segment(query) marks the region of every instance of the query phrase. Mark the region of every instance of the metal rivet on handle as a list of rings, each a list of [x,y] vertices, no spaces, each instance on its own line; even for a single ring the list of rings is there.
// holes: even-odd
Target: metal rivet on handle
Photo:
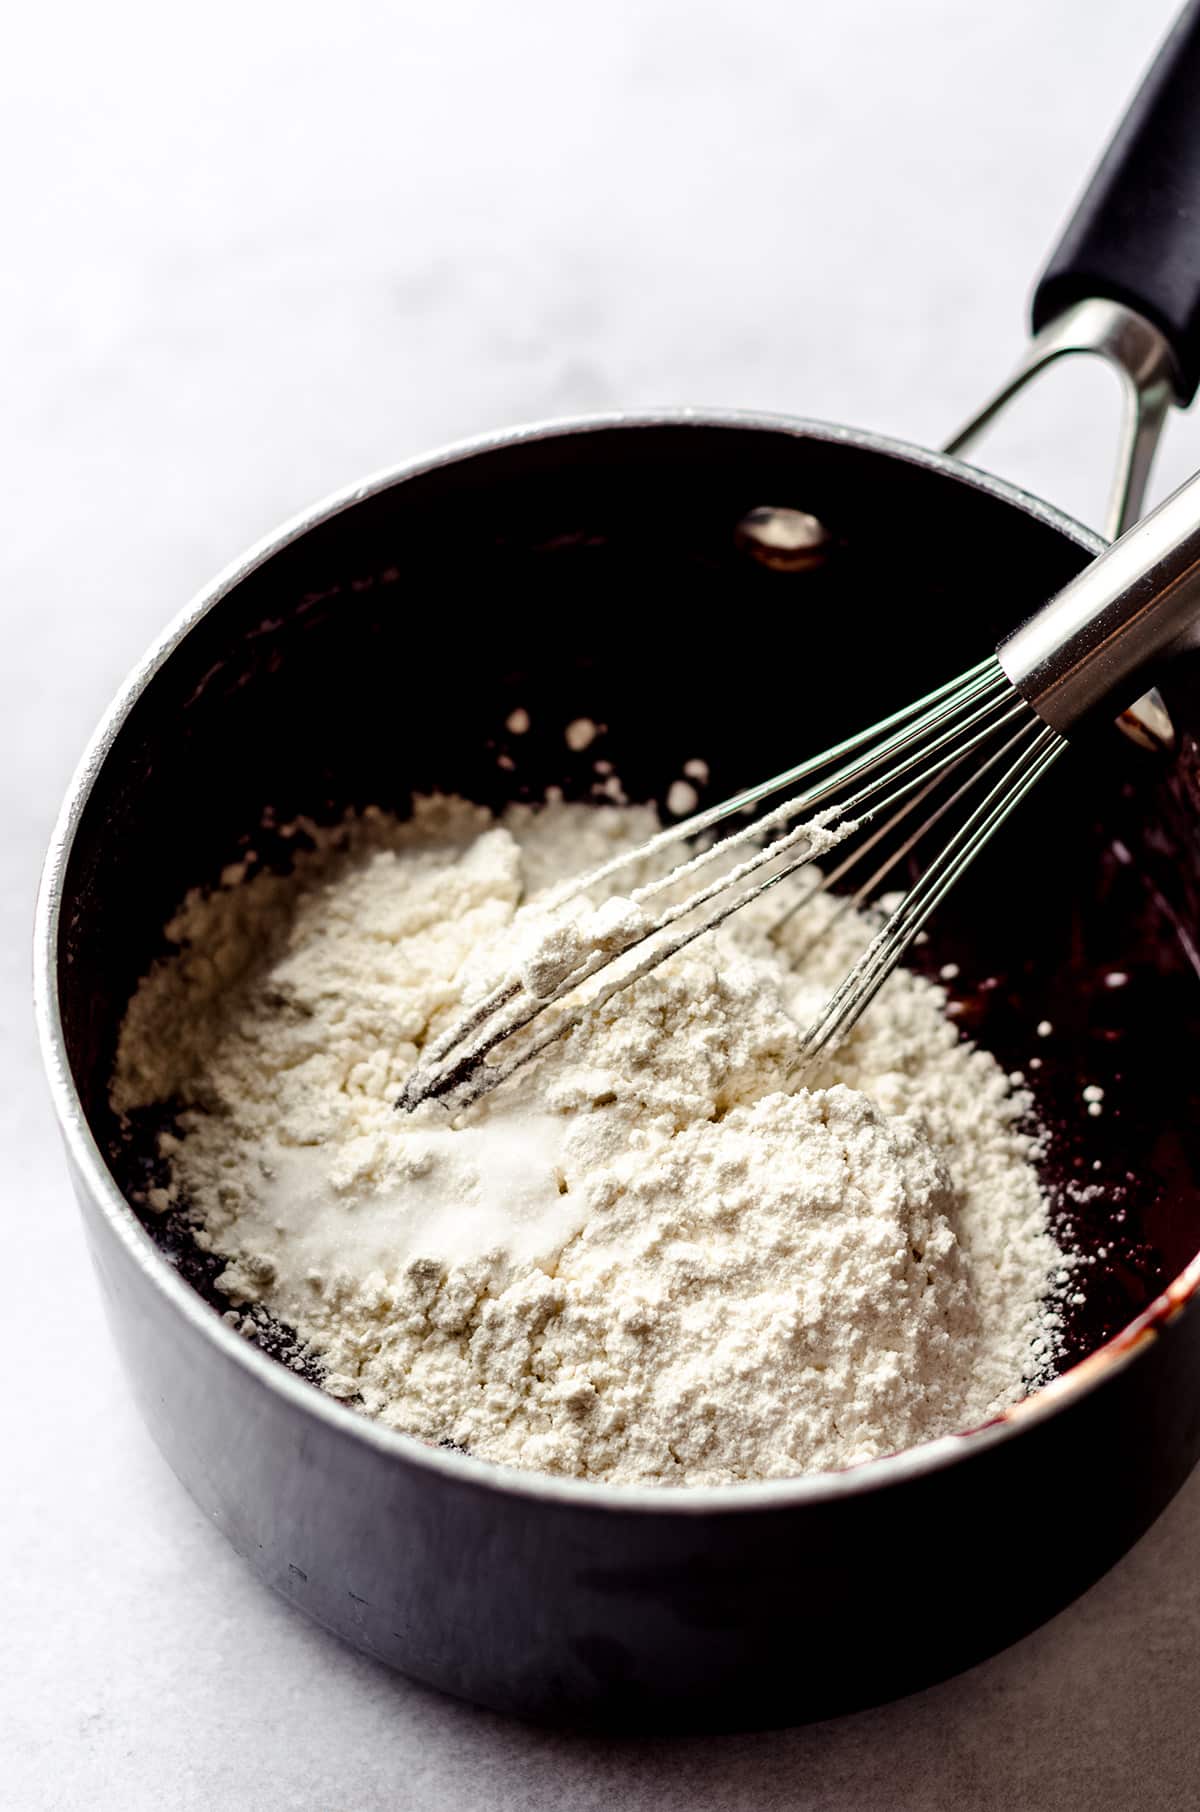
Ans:
[[[737,525],[736,538],[739,546],[762,564],[776,571],[797,572],[815,566],[825,558],[831,544],[830,533],[816,516],[794,508],[762,506],[749,510]]]

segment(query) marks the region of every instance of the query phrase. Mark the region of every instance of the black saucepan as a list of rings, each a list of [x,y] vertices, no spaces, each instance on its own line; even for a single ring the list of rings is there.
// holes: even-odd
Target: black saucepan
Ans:
[[[405,808],[413,790],[443,788],[496,804],[555,785],[587,798],[597,752],[614,762],[632,797],[660,799],[688,757],[710,762],[712,798],[781,768],[975,660],[1098,550],[1096,537],[1047,506],[944,455],[800,420],[684,414],[581,422],[501,436],[390,473],[314,511],[226,572],[163,637],[117,698],[70,789],[48,864],[38,919],[38,1011],[56,1105],[111,1323],[148,1425],[178,1475],[264,1580],[364,1651],[447,1690],[517,1713],[583,1722],[708,1728],[809,1718],[902,1692],[977,1660],[1035,1626],[1097,1578],[1155,1518],[1200,1454],[1200,1090],[1192,1057],[1200,1024],[1200,697],[1184,660],[1165,682],[1178,742],[1173,757],[1139,748],[1115,730],[1057,767],[946,904],[917,962],[960,965],[954,1008],[967,1031],[1032,1080],[1052,1138],[1044,1179],[1089,1262],[1070,1308],[1062,1376],[989,1427],[838,1474],[711,1490],[611,1488],[526,1474],[420,1444],[357,1416],[221,1322],[208,1259],[170,1217],[138,1217],[126,1198],[154,1169],[153,1123],[121,1137],[105,1098],[119,1020],[179,898],[252,842],[261,862],[282,861],[262,812],[333,819],[351,804]],[[1200,234],[1180,233],[1179,209],[1200,204],[1200,136],[1191,117],[1200,74],[1200,28],[1194,7],[1169,45],[1038,291],[1037,321],[1104,319],[1103,346],[1147,396],[1168,371],[1178,401],[1189,399],[1200,371]],[[740,527],[754,509],[804,511],[829,532],[804,559],[784,558]],[[581,714],[609,727],[603,744],[573,755],[561,728]],[[535,727],[506,741],[505,718],[521,704]],[[1104,1113],[1083,1112],[1082,1083],[1104,1086]]]

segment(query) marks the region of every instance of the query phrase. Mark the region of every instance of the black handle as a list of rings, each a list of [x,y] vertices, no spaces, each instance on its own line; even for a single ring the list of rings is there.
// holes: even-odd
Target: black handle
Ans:
[[[1177,400],[1186,407],[1200,383],[1200,0],[1189,0],[1133,101],[1050,260],[1033,296],[1032,318],[1035,331],[1076,301],[1101,296],[1123,303],[1149,319],[1167,337],[1178,364]]]

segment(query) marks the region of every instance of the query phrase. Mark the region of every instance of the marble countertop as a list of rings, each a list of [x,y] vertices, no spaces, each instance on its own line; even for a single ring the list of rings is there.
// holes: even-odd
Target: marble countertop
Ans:
[[[1004,7],[809,0],[609,0],[605,7],[414,0],[217,0],[189,13],[139,0],[61,0],[10,20],[0,70],[0,169],[4,170],[2,589],[4,619],[1,1117],[7,1161],[0,1520],[0,1802],[21,1812],[80,1807],[213,1812],[253,1803],[312,1812],[384,1808],[785,1808],[1170,1808],[1196,1805],[1200,1687],[1200,1476],[1113,1574],[1050,1625],[994,1661],[913,1699],[841,1721],[774,1734],[682,1742],[610,1742],[542,1733],[440,1698],[358,1658],[260,1588],[169,1476],[133,1413],[100,1315],[33,1045],[27,944],[36,874],[57,802],[88,733],[115,685],[165,619],[242,546],[321,493],[426,446],[516,420],[626,405],[741,405],[838,418],[936,442],[1002,375],[1020,347],[1026,296],[1041,256],[1171,12],[1165,0],[1012,0]],[[1113,433],[1115,387],[1094,365],[1055,375],[995,447],[995,462],[1086,515],[1097,515]],[[1156,488],[1200,466],[1200,420],[1172,423]],[[1031,1504],[1029,1540],[1055,1508]]]

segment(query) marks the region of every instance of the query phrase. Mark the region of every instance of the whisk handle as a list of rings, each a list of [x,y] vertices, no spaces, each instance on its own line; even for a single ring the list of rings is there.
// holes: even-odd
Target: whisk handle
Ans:
[[[1151,321],[1168,340],[1177,363],[1175,394],[1181,406],[1190,403],[1200,380],[1200,0],[1188,1],[1128,110],[1048,264],[1033,296],[1032,319],[1036,331],[1072,304],[1100,296],[1125,305]]]
[[[1066,736],[1094,713],[1113,714],[1127,707],[1145,686],[1157,661],[1200,620],[1200,473],[1189,480],[1096,559],[998,648],[996,657],[1013,685],[1052,727]]]

